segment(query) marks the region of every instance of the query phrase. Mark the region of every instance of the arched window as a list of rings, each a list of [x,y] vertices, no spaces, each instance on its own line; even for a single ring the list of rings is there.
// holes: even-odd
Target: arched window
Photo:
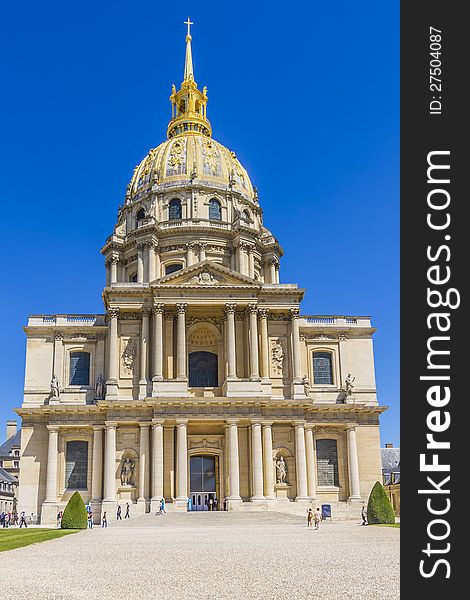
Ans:
[[[318,439],[316,442],[317,464],[317,482],[319,486],[334,486],[339,487],[338,459],[337,446],[337,441],[334,439]]]
[[[178,220],[182,218],[182,207],[181,200],[174,198],[169,203],[169,220]]]
[[[65,487],[69,490],[87,490],[88,455],[88,442],[84,441],[70,441],[66,443],[65,480]]]
[[[216,354],[210,352],[200,351],[189,353],[189,387],[218,387],[218,358]]]
[[[209,202],[209,219],[212,220],[216,220],[220,221],[222,217],[221,216],[221,206],[218,200],[217,200],[213,198]]]
[[[129,282],[137,282],[137,273],[130,275],[129,278]]]
[[[165,266],[165,275],[168,275],[182,269],[182,264],[178,263],[174,264],[170,264]]]
[[[70,385],[89,385],[90,363],[90,354],[87,352],[70,352]]]
[[[136,219],[136,227],[138,227],[140,221],[144,220],[146,218],[146,214],[144,209],[142,208],[137,212]]]
[[[251,216],[248,210],[244,210],[243,213],[243,217],[246,221],[251,222]]]
[[[329,352],[313,352],[313,365],[314,379],[313,383],[316,385],[329,385],[333,384],[332,359],[332,354]]]

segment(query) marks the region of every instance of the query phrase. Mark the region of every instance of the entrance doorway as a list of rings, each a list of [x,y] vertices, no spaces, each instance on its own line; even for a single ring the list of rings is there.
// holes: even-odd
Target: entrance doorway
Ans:
[[[211,455],[195,455],[190,458],[190,489],[191,509],[194,511],[208,511],[218,509],[217,484],[218,457]]]

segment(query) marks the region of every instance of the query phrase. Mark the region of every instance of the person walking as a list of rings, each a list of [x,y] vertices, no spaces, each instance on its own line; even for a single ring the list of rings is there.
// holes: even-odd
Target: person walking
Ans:
[[[165,500],[162,496],[162,498],[160,502],[160,514],[166,514],[165,505]]]
[[[87,516],[88,524],[88,528],[92,529],[93,527],[93,517],[92,510],[89,510]]]
[[[321,512],[318,506],[317,508],[314,515],[315,529],[318,530],[319,528],[319,524],[322,518]]]
[[[213,510],[216,511],[218,510],[218,502],[217,497],[214,497]]]
[[[313,512],[311,508],[309,508],[307,512],[307,527],[310,528],[312,527],[313,516]]]
[[[363,526],[367,525],[367,511],[365,506],[363,506],[361,512],[362,523],[360,524]]]
[[[130,518],[130,507],[129,503],[126,503],[126,508],[125,517],[123,518],[127,519],[125,518]]]
[[[61,521],[63,512],[59,510],[57,514],[57,528],[60,528],[61,526]]]
[[[101,527],[103,528],[107,528],[108,524],[107,519],[107,514],[106,510],[105,510],[102,515]]]
[[[120,505],[118,504],[116,516],[116,520],[122,520],[122,510]]]
[[[19,527],[21,528],[24,525],[27,529],[27,525],[25,511],[22,511],[20,517]]]

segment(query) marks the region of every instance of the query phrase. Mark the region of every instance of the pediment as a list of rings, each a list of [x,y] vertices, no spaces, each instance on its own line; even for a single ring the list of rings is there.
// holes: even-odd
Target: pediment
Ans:
[[[152,282],[152,286],[160,285],[209,287],[246,286],[261,287],[262,283],[242,274],[233,271],[224,266],[209,260],[206,260],[168,275]]]

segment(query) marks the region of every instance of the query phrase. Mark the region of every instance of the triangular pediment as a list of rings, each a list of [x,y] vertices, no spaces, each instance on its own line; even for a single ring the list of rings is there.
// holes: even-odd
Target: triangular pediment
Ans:
[[[168,285],[177,286],[219,287],[245,286],[262,287],[262,283],[240,273],[233,271],[222,265],[209,260],[205,260],[196,264],[165,276],[151,283],[152,286]]]

